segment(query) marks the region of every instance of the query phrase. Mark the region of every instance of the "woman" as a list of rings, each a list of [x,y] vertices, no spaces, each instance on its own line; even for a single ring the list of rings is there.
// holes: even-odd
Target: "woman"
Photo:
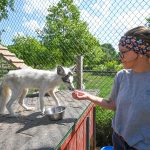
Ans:
[[[113,132],[112,138],[113,140],[113,145],[115,150],[150,150],[150,29],[141,26],[130,30],[126,33],[121,38],[119,42],[119,47],[120,59],[124,67],[124,69],[118,72],[116,75],[110,98],[106,100],[100,97],[94,96],[85,92],[79,91],[77,90],[72,93],[73,98],[80,100],[89,100],[94,103],[104,108],[114,110],[115,114],[112,122]]]

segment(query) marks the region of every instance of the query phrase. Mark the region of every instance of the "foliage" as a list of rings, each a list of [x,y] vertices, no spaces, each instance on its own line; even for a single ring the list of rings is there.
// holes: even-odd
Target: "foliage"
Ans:
[[[93,46],[93,50],[92,53],[91,51],[89,55],[85,56],[84,57],[84,66],[86,66],[85,69],[88,70],[94,70],[92,69],[96,68],[96,66],[100,66],[100,63],[101,65],[104,61],[106,55],[105,52],[104,53],[100,46],[95,46],[94,48]]]
[[[118,70],[118,61],[114,61],[117,55],[115,50],[110,43],[106,43],[101,46],[99,42],[89,31],[86,22],[80,20],[80,13],[77,7],[73,4],[73,0],[62,0],[55,6],[49,7],[45,25],[44,29],[40,32],[37,31],[39,37],[41,42],[34,38],[26,36],[26,37],[20,36],[13,38],[13,45],[9,46],[11,51],[15,53],[17,56],[25,61],[25,63],[35,68],[54,68],[58,63],[65,66],[69,66],[75,63],[77,55],[84,55],[84,66],[86,66],[86,69],[113,70]]]
[[[105,59],[106,57],[105,61],[109,61],[118,60],[117,55],[117,53],[114,47],[109,43],[105,43],[101,45],[102,49],[105,53],[106,56]]]
[[[119,64],[118,61],[114,60],[110,61],[107,61],[99,65],[95,65],[93,68],[93,70],[98,70],[111,71],[118,71],[122,69],[123,68],[122,64]]]
[[[150,27],[150,17],[146,19],[147,21],[148,27]]]
[[[104,63],[104,67],[105,66],[107,67],[103,70],[109,70],[107,71],[113,70],[117,71],[121,69],[121,67],[116,60],[112,60],[112,61]]]
[[[8,17],[8,12],[9,8],[12,10],[14,10],[14,0],[0,0],[0,22],[3,18],[4,19]]]
[[[112,112],[112,111],[101,108],[98,105],[96,108],[96,142],[98,147],[101,147],[105,145],[112,145],[112,127],[111,129],[112,118],[114,114],[114,112]]]
[[[90,64],[90,69],[88,65],[88,69],[86,66],[86,69],[101,70],[106,70],[104,71],[108,70],[111,71],[109,70],[115,71],[120,70],[122,67],[119,65],[120,63],[118,59],[118,55],[116,51],[111,44],[108,43],[102,44],[101,47],[100,47],[93,51],[93,54],[95,54],[95,55],[91,55],[91,59],[93,59],[92,64]],[[92,58],[95,57],[94,59]]]
[[[8,46],[8,48],[11,52],[15,53],[17,57],[24,60],[26,64],[33,67],[34,68],[41,68],[43,65],[46,68],[51,66],[50,61],[51,63],[51,59],[48,55],[48,52],[47,48],[42,45],[41,43],[34,38],[26,36],[18,36],[13,39],[13,45]]]
[[[80,13],[77,7],[73,4],[73,0],[62,0],[56,5],[58,6],[53,6],[48,9],[49,14],[46,18],[46,23],[44,28],[41,35],[40,33],[39,36],[41,39],[42,43],[46,46],[50,53],[49,55],[51,55],[56,58],[58,58],[56,63],[67,65],[73,64],[75,59],[76,55],[84,55],[85,59],[84,64],[88,64],[90,65],[91,63],[96,61],[95,58],[96,51],[95,50],[98,46],[98,51],[100,51],[100,45],[98,41],[95,37],[93,37],[91,33],[88,31],[88,27],[86,23],[80,20]],[[91,59],[91,61],[87,60],[92,56],[90,55],[94,53],[95,53],[93,57],[95,59]]]
[[[95,70],[103,70],[107,71],[106,70],[110,71],[110,70],[114,71],[118,71],[118,70],[122,69],[122,66],[121,66],[119,61],[117,52],[116,51],[111,44],[107,43],[103,44],[102,43],[101,47],[104,54],[100,60],[98,65],[96,65],[92,68]]]
[[[112,118],[114,114],[114,112],[109,110],[104,109],[98,106],[96,108],[96,142],[98,147],[111,144],[112,130],[111,126]],[[101,97],[108,98],[110,94],[112,87],[114,79],[115,73],[111,74],[113,73],[106,72],[105,75],[101,74],[85,73],[84,74],[83,78],[86,89],[94,89],[98,90],[100,98]]]

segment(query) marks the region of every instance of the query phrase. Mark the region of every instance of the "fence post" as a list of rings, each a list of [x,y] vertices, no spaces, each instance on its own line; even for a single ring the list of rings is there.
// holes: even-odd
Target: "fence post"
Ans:
[[[76,60],[77,67],[76,71],[77,75],[77,89],[78,89],[82,90],[83,88],[83,56],[79,55],[78,57],[77,55],[77,62]]]

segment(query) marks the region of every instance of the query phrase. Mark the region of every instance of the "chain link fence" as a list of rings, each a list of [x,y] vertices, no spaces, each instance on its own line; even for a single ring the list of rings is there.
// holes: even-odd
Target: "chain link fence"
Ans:
[[[75,0],[15,0],[14,11],[9,11],[7,19],[0,20],[0,40],[1,44],[7,47],[11,52],[15,53],[18,58],[23,59],[26,64],[34,68],[47,69],[52,69],[58,65],[71,66],[76,63],[76,57],[81,54],[84,58],[83,63],[84,74],[83,77],[83,81],[85,89],[95,89],[99,91],[99,95],[108,98],[110,93],[116,71],[122,68],[117,58],[118,46],[118,42],[121,36],[128,30],[137,26],[149,26],[150,20],[150,0]],[[102,116],[108,118],[108,113],[106,117],[105,115]],[[112,115],[111,114],[109,118],[110,120]]]
[[[98,89],[107,77],[109,77],[107,72],[104,80],[104,74],[101,81],[96,80],[102,75],[95,75],[95,71],[111,71],[116,71],[122,68],[117,58],[118,42],[121,36],[129,29],[141,25],[149,26],[150,8],[150,4],[149,0],[138,0],[134,1],[116,0],[90,0],[50,0],[15,0],[14,7],[14,11],[10,11],[8,14],[8,18],[0,21],[0,40],[2,45],[7,46],[10,51],[16,54],[17,57],[23,59],[27,65],[34,67],[32,68],[48,69],[56,67],[58,64],[66,66],[70,66],[75,64],[76,57],[80,55],[84,56],[84,62],[83,66],[85,71],[86,70],[94,71],[93,73],[89,73],[86,71],[85,76],[85,87]],[[108,93],[102,94],[103,88],[102,88],[100,93],[104,96],[108,96]],[[106,90],[108,83],[113,84],[108,80],[106,83]],[[87,79],[87,76],[91,77],[91,79]],[[88,84],[90,83],[92,78],[92,84]]]

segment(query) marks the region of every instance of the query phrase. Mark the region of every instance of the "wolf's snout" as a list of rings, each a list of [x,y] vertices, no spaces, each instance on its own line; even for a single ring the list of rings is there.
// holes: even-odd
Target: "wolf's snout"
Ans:
[[[68,87],[69,90],[74,91],[76,89],[73,87]]]

